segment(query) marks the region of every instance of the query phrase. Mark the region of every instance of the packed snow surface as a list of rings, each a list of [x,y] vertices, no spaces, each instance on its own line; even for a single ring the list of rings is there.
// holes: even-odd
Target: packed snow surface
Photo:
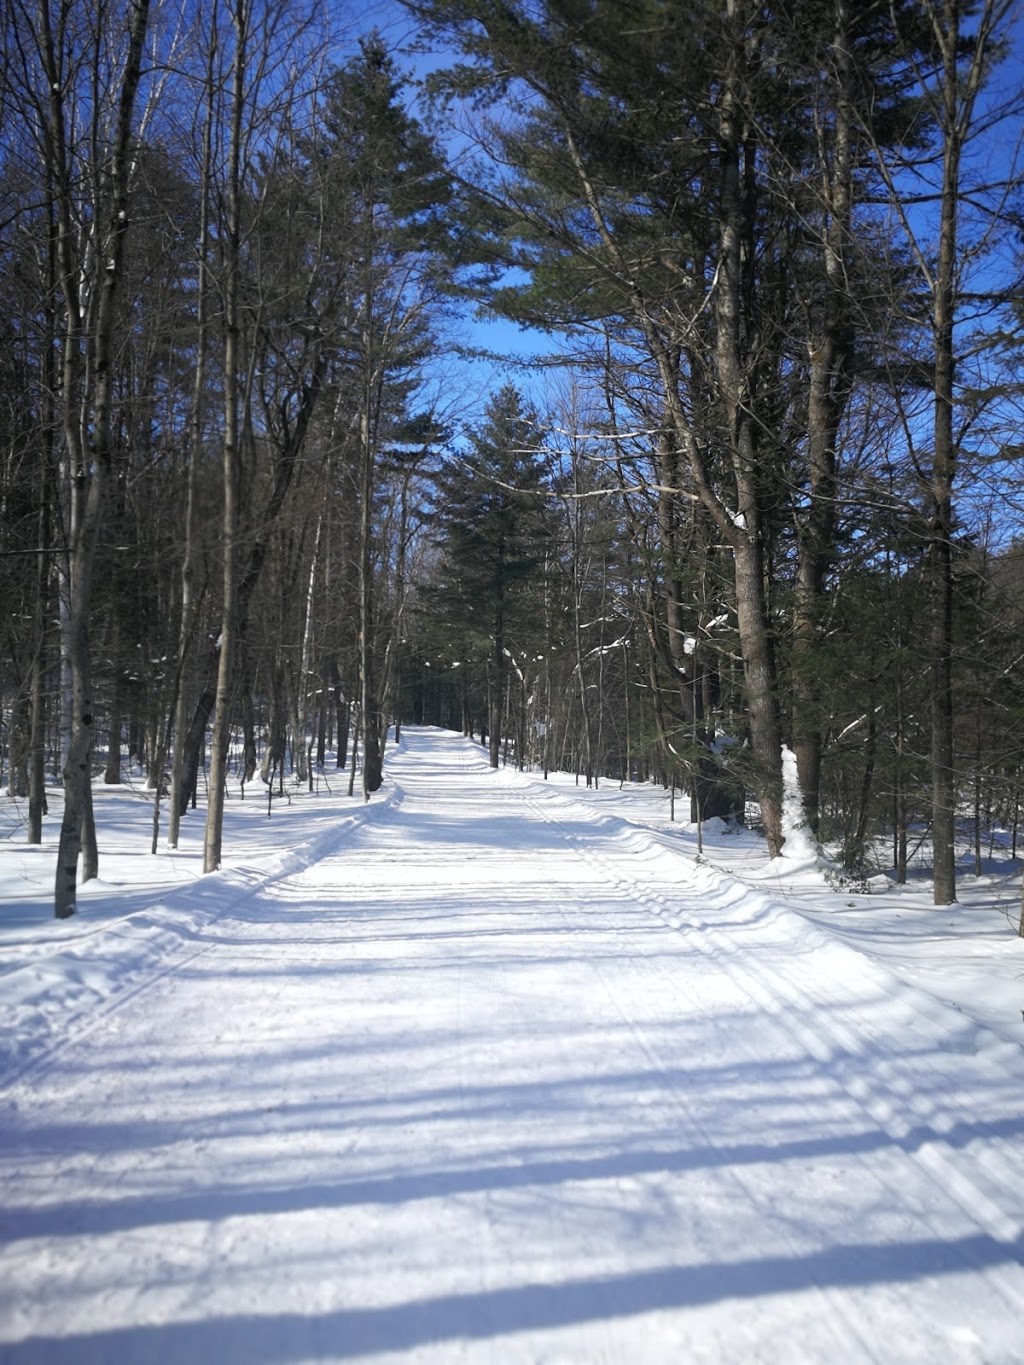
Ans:
[[[1024,1053],[1005,1007],[972,1010],[947,955],[914,955],[902,922],[924,913],[917,902],[886,912],[884,934],[867,930],[871,898],[831,894],[814,867],[753,859],[751,835],[724,836],[695,858],[693,829],[625,814],[625,795],[488,768],[479,747],[457,735],[421,728],[390,751],[385,788],[367,807],[326,790],[266,809],[250,799],[230,803],[224,872],[199,877],[197,814],[178,853],[146,854],[143,798],[96,791],[108,854],[75,919],[61,926],[46,919],[53,852],[7,840],[0,861],[0,1004],[5,1022],[0,1067],[0,1359],[6,1365],[110,1362],[673,1362],[1024,1362]],[[1004,1000],[1024,969],[1017,938],[989,918],[974,941],[992,966],[992,999]]]

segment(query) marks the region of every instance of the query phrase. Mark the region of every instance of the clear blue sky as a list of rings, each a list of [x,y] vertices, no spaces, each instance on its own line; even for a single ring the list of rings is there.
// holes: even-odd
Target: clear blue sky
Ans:
[[[454,372],[467,387],[467,406],[482,408],[488,393],[510,381],[539,402],[538,385],[518,361],[529,363],[531,358],[548,354],[555,348],[552,339],[501,320],[477,318],[467,306],[463,327],[459,329],[458,341],[511,359],[509,365],[496,361],[463,362],[454,367]],[[400,68],[416,80],[450,60],[450,54],[440,53],[433,55],[408,51],[416,36],[417,27],[398,0],[372,0],[363,7],[353,6],[348,40],[342,42],[336,57],[341,62],[355,50],[359,37],[376,30],[395,51]]]

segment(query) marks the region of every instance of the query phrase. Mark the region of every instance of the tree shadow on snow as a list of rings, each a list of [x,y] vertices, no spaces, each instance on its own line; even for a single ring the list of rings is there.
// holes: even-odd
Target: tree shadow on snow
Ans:
[[[1024,1253],[1023,1243],[1004,1244],[981,1234],[957,1239],[884,1244],[839,1245],[796,1256],[766,1256],[723,1263],[659,1267],[621,1275],[605,1275],[554,1283],[533,1283],[364,1308],[355,1307],[317,1314],[247,1314],[192,1321],[133,1326],[64,1336],[34,1337],[3,1347],[4,1364],[90,1365],[100,1361],[205,1361],[286,1362],[310,1357],[340,1359],[413,1349],[447,1341],[484,1340],[508,1334],[568,1327],[660,1311],[696,1308],[729,1299],[749,1300],[810,1290],[898,1283],[1017,1262]]]

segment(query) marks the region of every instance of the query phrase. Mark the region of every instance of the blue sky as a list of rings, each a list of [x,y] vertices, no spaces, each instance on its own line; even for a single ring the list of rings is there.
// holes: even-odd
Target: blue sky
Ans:
[[[544,380],[535,380],[528,369],[531,358],[548,354],[555,348],[551,338],[499,319],[477,317],[468,306],[458,332],[458,341],[509,358],[508,364],[499,361],[457,362],[452,369],[465,389],[468,408],[481,408],[486,401],[487,395],[505,383],[512,382],[537,400]],[[398,0],[373,0],[359,9],[349,28],[351,38],[341,44],[337,56],[341,61],[354,50],[360,36],[376,30],[396,51],[400,68],[416,79],[447,62],[445,55],[414,54],[408,51],[416,35],[416,26]]]
[[[467,308],[461,341],[514,359],[508,364],[483,361],[458,367],[467,385],[470,404],[486,401],[486,393],[511,380],[525,390],[537,402],[544,391],[544,373],[534,376],[515,360],[528,364],[531,358],[557,351],[555,340],[500,320],[478,318]],[[372,0],[368,4],[351,9],[350,38],[342,44],[337,57],[342,60],[354,49],[359,36],[376,29],[396,51],[401,66],[415,78],[446,62],[445,54],[416,54],[408,51],[416,35],[416,25],[398,0]],[[991,105],[1015,97],[1024,85],[1024,22],[1019,17],[1011,28],[1011,49],[1007,59],[1000,67],[982,103]],[[1011,159],[1020,160],[1021,148],[1018,138],[1024,138],[1024,120],[1015,135],[1011,125],[999,139],[990,139],[982,152],[987,165],[971,167],[980,179],[1001,177]],[[1007,255],[1002,261],[1000,274],[1009,274],[1013,267]],[[1019,241],[1006,241],[1004,252],[1019,252]],[[922,241],[933,235],[925,226]],[[919,221],[923,211],[917,210],[914,217]],[[980,280],[975,287],[985,287]]]

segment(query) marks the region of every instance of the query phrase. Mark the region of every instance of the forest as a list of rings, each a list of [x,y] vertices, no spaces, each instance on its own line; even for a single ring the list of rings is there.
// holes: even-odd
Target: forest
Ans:
[[[343,783],[368,798],[381,787],[386,746],[403,723],[442,725],[480,739],[492,763],[575,772],[580,783],[657,782],[683,795],[689,820],[745,819],[781,852],[788,770],[796,773],[804,820],[851,882],[880,867],[902,882],[924,849],[938,906],[955,901],[958,857],[966,844],[979,863],[998,829],[1016,857],[1024,786],[1024,547],[1020,517],[1024,89],[1019,8],[1002,0],[394,0],[401,21],[366,30],[330,0],[4,0],[0,72],[0,764],[28,843],[60,820],[53,908],[64,919],[99,866],[91,783],[118,783],[130,761],[153,794],[153,841],[176,846],[183,821],[204,820],[204,868],[221,866],[225,791],[270,804],[292,784]]]

